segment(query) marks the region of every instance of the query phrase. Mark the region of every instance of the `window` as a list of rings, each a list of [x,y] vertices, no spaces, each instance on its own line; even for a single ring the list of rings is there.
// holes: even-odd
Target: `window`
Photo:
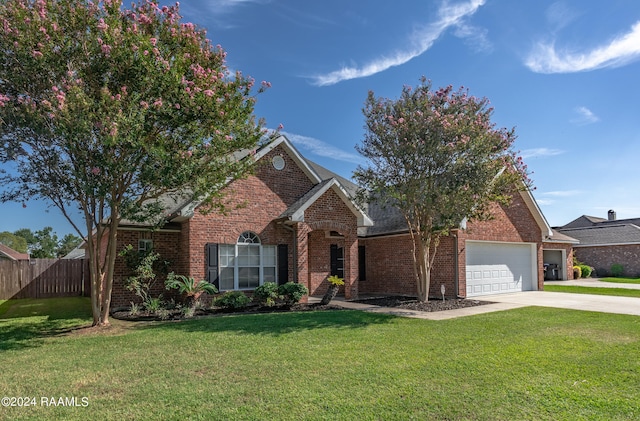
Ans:
[[[153,240],[149,239],[139,239],[138,242],[138,251],[141,252],[150,252],[153,248]]]
[[[277,282],[277,250],[275,245],[262,245],[258,236],[254,233],[247,231],[240,235],[235,245],[221,244],[219,247],[220,269],[219,276],[219,290],[233,290],[254,289],[265,282]]]

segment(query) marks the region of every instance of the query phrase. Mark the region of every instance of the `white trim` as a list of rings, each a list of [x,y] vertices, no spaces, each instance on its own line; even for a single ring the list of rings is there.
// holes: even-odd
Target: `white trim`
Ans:
[[[525,190],[520,192],[521,195],[528,207],[531,212],[534,219],[537,223],[541,230],[542,238],[543,240],[549,237],[552,237],[553,233],[551,228],[540,208],[531,192],[529,188]]]

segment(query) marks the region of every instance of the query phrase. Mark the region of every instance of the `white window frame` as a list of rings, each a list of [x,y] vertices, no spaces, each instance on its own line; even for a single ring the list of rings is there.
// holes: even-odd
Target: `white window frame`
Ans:
[[[141,252],[150,252],[153,248],[153,240],[149,239],[139,239],[138,242],[138,251]]]
[[[236,244],[220,244],[218,252],[219,254],[219,283],[221,291],[240,290],[252,290],[265,283],[265,276],[273,279],[268,279],[267,282],[277,282],[278,271],[277,264],[277,245],[263,245],[258,236],[254,233],[247,231],[241,234]],[[258,285],[240,287],[240,273],[243,268],[258,268]],[[254,248],[258,249],[258,262],[253,264],[241,264],[241,259],[244,258],[249,262],[251,258],[251,254],[241,254],[244,248]],[[230,278],[223,279],[223,273],[227,271],[227,277],[229,269],[233,270],[233,288],[227,288],[231,285],[224,285]],[[273,262],[266,262],[270,257]],[[272,271],[272,275],[268,273]]]

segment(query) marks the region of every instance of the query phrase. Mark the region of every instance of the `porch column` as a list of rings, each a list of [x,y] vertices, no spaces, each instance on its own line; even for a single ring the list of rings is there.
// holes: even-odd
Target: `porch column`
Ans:
[[[310,292],[309,275],[308,248],[308,237],[311,230],[307,224],[303,223],[298,223],[296,231],[297,239],[296,243],[297,251],[296,249],[297,267],[297,282],[306,286]],[[307,298],[303,298],[303,301],[306,302]]]
[[[357,233],[353,232],[350,232],[345,235],[344,242],[344,271],[345,293],[345,299],[356,299],[358,296],[358,285],[359,281],[358,277],[359,273],[358,266],[358,242]]]

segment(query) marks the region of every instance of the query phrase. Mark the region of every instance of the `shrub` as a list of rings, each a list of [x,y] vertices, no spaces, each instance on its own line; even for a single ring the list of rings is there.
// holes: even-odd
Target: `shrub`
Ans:
[[[583,264],[579,266],[581,270],[581,276],[582,278],[586,278],[590,277],[592,270],[593,269],[589,266]]]
[[[156,299],[151,297],[151,292],[157,280],[157,273],[165,273],[170,262],[162,260],[160,254],[153,252],[142,252],[134,250],[133,246],[129,244],[118,254],[123,257],[128,268],[134,272],[134,275],[129,277],[125,280],[125,285],[128,290],[133,292],[142,299],[142,304],[148,311],[150,306],[158,305],[153,300],[161,301],[161,298]]]
[[[255,289],[253,296],[254,299],[267,306],[273,306],[280,297],[277,284],[272,282],[267,282]]]
[[[166,289],[177,289],[179,293],[186,295],[186,304],[191,307],[195,307],[198,301],[197,300],[200,295],[205,292],[212,295],[218,292],[217,288],[212,284],[205,280],[196,281],[194,278],[181,275],[175,275],[172,271],[167,277],[165,284]]]
[[[580,279],[582,274],[581,267],[579,266],[573,266],[573,271],[574,279]]]
[[[160,297],[156,297],[158,298],[148,298],[148,300],[147,301],[143,303],[143,305],[147,311],[153,314],[155,314],[159,312],[163,307],[162,298]]]
[[[215,299],[213,303],[214,306],[229,309],[238,309],[246,307],[252,300],[243,293],[244,292],[238,291],[230,291],[225,293],[221,296]]]
[[[300,301],[303,296],[308,294],[308,289],[302,284],[292,282],[288,282],[278,287],[278,292],[282,297],[287,305],[292,305]]]
[[[610,270],[611,273],[613,277],[620,277],[622,276],[624,272],[624,268],[622,264],[616,263],[615,263],[611,265]]]

